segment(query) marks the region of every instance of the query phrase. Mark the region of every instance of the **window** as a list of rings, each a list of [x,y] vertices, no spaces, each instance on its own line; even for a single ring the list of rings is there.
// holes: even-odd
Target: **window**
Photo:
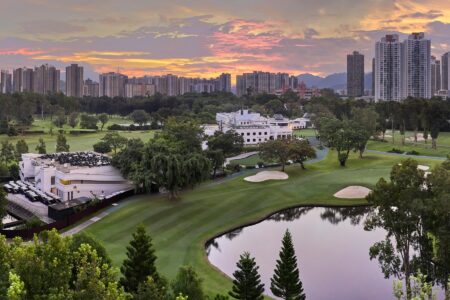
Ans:
[[[256,135],[256,132],[253,132],[253,135]]]
[[[256,142],[256,139],[253,139],[253,142]]]
[[[51,185],[55,185],[55,176],[52,176],[51,179]]]
[[[257,133],[260,135],[263,133],[261,132]]]
[[[247,136],[251,135],[249,134],[251,133],[247,132]]]
[[[247,142],[250,142],[250,139],[247,139]]]

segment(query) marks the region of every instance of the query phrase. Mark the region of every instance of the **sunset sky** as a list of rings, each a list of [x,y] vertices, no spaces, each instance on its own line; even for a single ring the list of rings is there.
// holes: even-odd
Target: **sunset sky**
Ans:
[[[117,70],[130,76],[147,74],[156,75],[169,73],[186,76],[210,77],[225,72],[235,74],[253,70],[282,71],[297,75],[306,72],[319,75],[345,71],[346,54],[356,49],[366,55],[366,70],[368,72],[374,50],[374,42],[387,33],[399,33],[403,36],[413,31],[424,31],[432,41],[432,53],[439,56],[450,49],[450,0],[230,0],[210,1],[188,0],[171,1],[127,0],[1,0],[0,11],[0,68],[5,69],[49,63],[61,68],[72,62],[85,66],[85,77],[93,77],[97,80],[97,73]]]

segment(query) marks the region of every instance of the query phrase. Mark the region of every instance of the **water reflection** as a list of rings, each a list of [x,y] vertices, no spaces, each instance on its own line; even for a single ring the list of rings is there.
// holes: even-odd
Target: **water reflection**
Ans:
[[[266,293],[270,295],[270,281],[281,244],[281,238],[287,228],[291,231],[298,259],[301,279],[308,299],[333,299],[337,300],[362,299],[392,299],[392,281],[384,278],[376,261],[370,261],[368,250],[373,243],[383,238],[385,233],[382,229],[369,232],[363,230],[363,220],[370,208],[366,207],[342,208],[316,208],[308,207],[291,209],[273,215],[263,222],[231,232],[215,239],[207,248],[208,257],[211,263],[231,277],[234,271],[236,262],[244,251],[249,251],[256,259],[266,289]]]

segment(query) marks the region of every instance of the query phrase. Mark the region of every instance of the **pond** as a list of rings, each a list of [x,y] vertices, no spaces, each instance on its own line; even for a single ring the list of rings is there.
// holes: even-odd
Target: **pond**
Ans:
[[[369,256],[369,248],[376,242],[384,239],[385,234],[384,230],[364,231],[363,224],[365,215],[370,208],[366,207],[340,208],[313,208],[309,207],[290,209],[276,214],[257,224],[239,229],[214,239],[207,247],[208,260],[215,266],[231,277],[239,257],[243,252],[248,251],[255,257],[267,294],[272,295],[270,291],[270,281],[281,246],[281,240],[285,231],[289,229],[292,235],[298,261],[301,278],[307,299],[314,300],[332,299],[337,300],[366,299],[393,299],[392,279],[385,279],[376,260],[370,261]]]

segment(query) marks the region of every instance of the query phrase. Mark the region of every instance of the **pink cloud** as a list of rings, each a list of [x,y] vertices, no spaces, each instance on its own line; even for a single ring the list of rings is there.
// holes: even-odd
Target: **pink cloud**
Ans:
[[[0,49],[0,55],[18,55],[29,56],[40,55],[48,52],[46,52],[46,51],[34,49],[26,48],[18,48],[16,49]]]

